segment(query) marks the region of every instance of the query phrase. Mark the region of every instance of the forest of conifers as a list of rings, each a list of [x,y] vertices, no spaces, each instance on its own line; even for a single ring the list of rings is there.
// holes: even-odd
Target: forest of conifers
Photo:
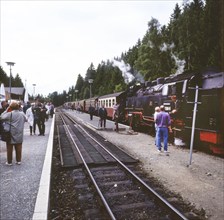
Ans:
[[[189,1],[183,0],[183,5],[176,4],[168,24],[162,26],[156,18],[151,18],[148,25],[145,35],[136,40],[136,44],[132,46],[120,55],[120,57],[116,57],[112,60],[103,61],[96,67],[91,63],[86,72],[84,77],[79,73],[75,86],[69,88],[65,88],[68,92],[64,91],[61,95],[57,92],[50,93],[48,99],[51,99],[56,106],[62,104],[70,98],[70,100],[75,100],[75,98],[82,99],[89,98],[90,94],[90,86],[88,80],[93,78],[93,82],[91,86],[92,94],[94,96],[102,95],[125,90],[128,85],[127,80],[119,67],[119,63],[129,67],[129,71],[134,77],[133,83],[141,79],[141,81],[151,81],[159,77],[166,77],[172,74],[176,74],[185,71],[200,71],[207,68],[214,67],[223,72],[224,58],[224,1],[222,0],[197,0]],[[0,81],[7,85],[9,79],[1,67],[0,72]],[[12,86],[23,86],[22,82],[18,74],[12,80]]]

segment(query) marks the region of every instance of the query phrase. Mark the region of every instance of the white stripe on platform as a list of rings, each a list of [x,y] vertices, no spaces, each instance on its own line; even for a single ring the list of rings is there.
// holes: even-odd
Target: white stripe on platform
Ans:
[[[33,220],[47,220],[48,216],[49,201],[50,191],[51,168],[52,161],[53,141],[54,130],[55,118],[55,114],[52,119],[52,123],[51,125],[49,137],[47,147],[46,153],[43,166],[40,182],[35,207],[34,209]]]

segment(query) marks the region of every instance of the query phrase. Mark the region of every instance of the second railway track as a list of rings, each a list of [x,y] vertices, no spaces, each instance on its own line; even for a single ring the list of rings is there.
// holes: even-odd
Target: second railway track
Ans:
[[[80,124],[69,116],[59,111],[56,116],[57,126],[61,163],[64,168],[69,168],[73,186],[78,196],[80,211],[83,219],[154,219],[188,219],[179,210],[172,205],[146,183],[147,179],[136,169],[137,161],[117,147],[100,136],[90,129]],[[76,214],[74,211],[74,219]]]

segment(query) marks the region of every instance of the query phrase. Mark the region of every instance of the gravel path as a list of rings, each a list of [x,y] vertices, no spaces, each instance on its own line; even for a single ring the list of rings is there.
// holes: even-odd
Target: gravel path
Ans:
[[[223,193],[224,185],[224,159],[215,157],[201,152],[193,152],[191,165],[189,165],[190,161],[190,157],[189,150],[174,146],[169,145],[169,156],[167,156],[163,153],[158,153],[154,144],[154,138],[146,134],[137,133],[131,134],[125,130],[118,133],[111,131],[97,131],[107,140],[112,142],[126,151],[135,158],[139,159],[142,167],[149,175],[158,179],[165,187],[173,192],[180,194],[186,202],[195,206],[199,210],[205,210],[207,219],[216,220],[224,219],[224,191]]]

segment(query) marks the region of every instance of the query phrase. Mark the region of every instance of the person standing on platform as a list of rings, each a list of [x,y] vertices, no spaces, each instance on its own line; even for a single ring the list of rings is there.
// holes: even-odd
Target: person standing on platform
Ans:
[[[155,135],[156,133],[155,137],[156,135],[155,141],[155,145],[156,145],[158,137],[157,136],[158,132],[157,134],[157,126],[156,121],[157,115],[158,115],[160,111],[160,107],[158,106],[156,107],[155,108],[154,116],[155,128]]]
[[[118,128],[119,120],[119,105],[117,102],[113,107],[113,115],[112,119],[114,120],[115,124],[115,131],[118,132],[119,132],[119,126]]]
[[[37,124],[39,131],[39,135],[41,131],[40,124],[40,108],[39,104],[35,103],[35,104],[32,109],[33,114],[34,118],[33,130],[34,136],[36,133],[36,126]]]
[[[54,112],[54,107],[53,103],[50,103],[50,117],[53,118]]]
[[[158,151],[161,152],[161,142],[163,138],[164,146],[164,154],[165,152],[168,156],[168,141],[169,129],[171,133],[172,132],[171,127],[171,121],[170,116],[166,111],[165,113],[165,108],[162,104],[162,106],[160,106],[160,113],[156,116],[157,134],[157,138],[156,143]]]
[[[2,113],[7,109],[9,105],[7,101],[3,100],[0,104],[1,104],[0,109],[0,117]],[[0,134],[1,136],[1,132],[3,131],[3,123],[0,119]]]
[[[39,136],[44,136],[45,134],[45,121],[47,118],[47,113],[46,115],[47,109],[44,104],[40,104],[40,116],[39,121],[40,125],[39,129],[40,133]]]
[[[88,111],[90,115],[90,120],[93,120],[93,116],[95,112],[95,108],[90,104],[89,110]]]
[[[27,102],[23,107],[23,111],[25,115],[27,110],[27,109],[31,107],[31,106],[30,102]]]
[[[0,115],[7,109],[9,105],[7,101],[4,100],[1,102]]]
[[[29,107],[26,111],[27,122],[28,120],[30,131],[30,135],[34,134],[33,133],[34,118],[33,112],[32,109],[34,107],[34,103],[32,103],[30,109]]]
[[[103,104],[102,107],[101,106],[99,110],[100,124],[101,129],[103,125],[105,129],[106,127],[106,123],[107,115],[107,111],[105,107],[104,106]]]
[[[7,149],[7,160],[6,165],[12,166],[13,154],[13,146],[15,147],[16,157],[16,164],[21,165],[22,153],[23,134],[24,128],[24,123],[27,121],[26,116],[23,111],[20,111],[20,107],[18,103],[16,102],[11,102],[10,106],[9,106],[6,111],[1,114],[0,119],[3,121],[8,123],[10,127],[11,135],[11,141],[6,143]],[[9,112],[8,108],[11,108]]]

